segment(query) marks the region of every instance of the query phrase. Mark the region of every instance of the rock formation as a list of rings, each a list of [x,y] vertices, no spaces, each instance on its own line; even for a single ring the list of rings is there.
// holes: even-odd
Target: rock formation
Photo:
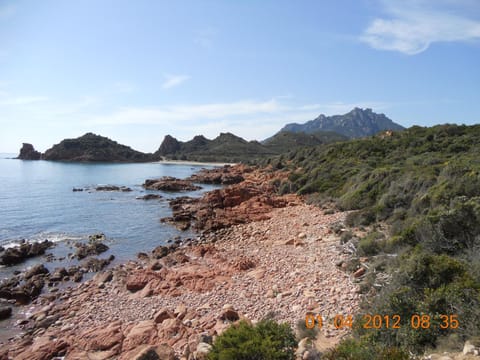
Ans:
[[[309,133],[314,133],[318,131],[332,131],[350,138],[356,138],[374,135],[381,131],[386,130],[400,131],[405,129],[401,125],[397,124],[383,114],[378,114],[369,109],[354,108],[353,110],[343,115],[326,116],[322,114],[315,119],[302,124],[292,123],[283,127],[280,131],[300,132]]]
[[[72,139],[66,139],[46,151],[42,157],[46,160],[76,161],[81,162],[143,162],[152,161],[152,154],[147,154],[134,150],[128,146],[122,145],[108,138],[91,133],[88,133],[78,138]]]
[[[27,143],[23,143],[22,147],[18,156],[17,159],[26,160],[39,160],[41,157],[41,153],[35,150],[32,144]]]

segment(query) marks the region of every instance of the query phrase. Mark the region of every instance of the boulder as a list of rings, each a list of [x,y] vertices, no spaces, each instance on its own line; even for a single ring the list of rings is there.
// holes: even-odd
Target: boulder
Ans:
[[[125,338],[123,342],[122,348],[122,352],[130,351],[130,350],[134,349],[143,344],[154,345],[157,339],[157,331],[155,322],[151,320],[144,320],[146,321],[141,321],[135,324],[129,331],[125,333]]]
[[[110,264],[114,259],[113,255],[110,256],[110,257],[106,259],[92,258],[87,259],[82,262],[81,265],[84,271],[87,272],[96,272],[100,271]]]
[[[98,239],[91,236],[88,244],[80,243],[75,244],[77,250],[75,256],[80,260],[88,256],[94,255],[98,255],[108,250],[110,248],[101,242],[101,240],[96,240]],[[100,236],[104,234],[98,234],[93,236]]]
[[[124,338],[120,322],[114,322],[107,326],[102,325],[96,328],[90,329],[80,333],[76,339],[76,347],[88,351],[102,351],[115,349],[115,355],[120,353],[122,343]]]
[[[12,308],[8,306],[0,306],[0,320],[6,319],[10,317],[12,314]]]
[[[161,308],[154,316],[154,322],[157,323],[161,323],[165,320],[171,318],[175,318],[175,317],[174,313],[169,310],[165,308]]]
[[[134,349],[128,352],[122,354],[119,360],[176,360],[175,353],[172,348],[165,344],[156,346],[148,345],[141,345]]]
[[[109,282],[113,279],[113,272],[111,271],[104,271],[106,272],[99,273],[94,276],[93,281],[95,281],[95,283],[99,285],[102,284]]]
[[[57,282],[62,281],[64,278],[69,276],[69,274],[65,268],[63,267],[59,267],[61,268],[56,268],[54,272],[52,273],[50,277],[50,281]]]
[[[9,266],[17,264],[22,262],[29,258],[44,254],[46,250],[54,244],[50,241],[46,240],[42,242],[37,242],[31,243],[23,242],[18,246],[6,249],[0,256],[0,265],[4,265]]]
[[[25,279],[27,280],[37,275],[44,275],[49,274],[49,270],[42,264],[40,264],[32,267],[31,269],[27,270],[24,276]]]

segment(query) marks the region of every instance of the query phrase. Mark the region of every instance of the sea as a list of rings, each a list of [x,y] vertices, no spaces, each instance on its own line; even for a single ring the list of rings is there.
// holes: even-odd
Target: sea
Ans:
[[[159,222],[160,219],[171,215],[168,199],[186,195],[196,197],[216,187],[211,185],[202,185],[202,190],[185,193],[170,193],[158,191],[149,191],[142,188],[142,183],[147,179],[169,176],[185,178],[204,167],[210,168],[213,166],[154,163],[79,163],[44,161],[28,161],[13,159],[16,154],[0,154],[0,245],[4,247],[14,246],[21,241],[42,241],[47,239],[56,243],[54,247],[46,251],[58,260],[47,261],[45,256],[36,257],[12,267],[0,267],[0,279],[11,276],[13,272],[40,263],[52,270],[56,267],[76,265],[76,260],[68,257],[74,250],[75,242],[88,240],[89,235],[103,233],[106,237],[106,244],[110,249],[101,255],[102,259],[114,254],[116,263],[134,259],[139,252],[148,252],[157,246],[179,238],[196,237],[193,233],[177,230],[174,226]],[[93,190],[98,185],[108,185],[127,186],[133,190],[130,192],[114,191],[110,192]],[[163,196],[160,200],[140,200],[136,198],[148,193],[156,193]],[[88,190],[75,192],[72,188],[83,188]]]

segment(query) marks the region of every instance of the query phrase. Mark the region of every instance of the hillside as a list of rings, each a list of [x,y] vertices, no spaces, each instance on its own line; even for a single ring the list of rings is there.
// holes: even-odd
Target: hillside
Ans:
[[[153,154],[156,159],[163,158],[177,160],[204,161],[213,162],[238,162],[247,161],[253,158],[259,158],[274,155],[276,154],[256,141],[247,141],[230,133],[222,133],[212,141],[201,135],[196,136],[191,140],[186,142],[182,142],[169,135],[165,136],[163,141],[158,150]]]
[[[367,300],[363,307],[363,313],[376,314],[398,314],[402,319],[410,319],[413,314],[428,314],[435,325],[421,331],[413,331],[408,325],[392,332],[381,329],[369,333],[369,338],[380,344],[388,344],[419,352],[449,339],[455,344],[480,335],[480,257],[480,163],[478,159],[480,130],[480,125],[470,126],[443,125],[430,128],[414,127],[398,133],[387,133],[373,137],[295,151],[276,159],[277,167],[287,169],[291,172],[288,180],[279,184],[281,194],[293,191],[310,196],[310,200],[321,205],[331,201],[341,210],[355,210],[347,217],[346,224],[350,229],[341,236],[348,249],[356,249],[356,264],[346,265],[365,269],[360,285]],[[458,328],[439,328],[442,314],[455,316],[462,325]],[[359,257],[370,257],[367,266],[360,265]],[[357,328],[357,334],[361,339],[365,332]],[[353,235],[359,231],[367,231],[362,235]]]
[[[344,141],[348,140],[348,137],[333,132],[319,131],[309,134],[301,132],[296,133],[288,131],[283,131],[276,134],[272,137],[263,141],[263,145],[272,151],[279,154],[304,147],[308,147],[335,142]]]
[[[315,119],[302,124],[294,123],[288,124],[281,129],[280,132],[285,131],[295,132],[314,133],[318,131],[330,131],[352,138],[359,138],[374,135],[381,131],[387,130],[400,131],[405,128],[395,123],[383,114],[378,114],[369,109],[354,108],[354,109],[343,115],[326,116],[322,114]]]
[[[248,162],[254,159],[264,158],[284,153],[304,147],[315,146],[336,141],[346,140],[347,138],[339,134],[328,132],[320,132],[313,134],[309,134],[286,132],[281,132],[261,143],[257,141],[247,141],[242,138],[229,133],[222,133],[214,139],[210,140],[201,135],[196,136],[191,140],[186,142],[182,142],[169,135],[165,136],[163,141],[158,150],[154,154],[154,158],[161,158],[197,161],[238,162]]]
[[[74,139],[66,139],[55,145],[49,149],[42,155],[42,159],[47,160],[75,161],[82,162],[143,162],[152,160],[151,155],[136,151],[129,147],[118,143],[108,138],[91,133],[87,133],[84,135]]]

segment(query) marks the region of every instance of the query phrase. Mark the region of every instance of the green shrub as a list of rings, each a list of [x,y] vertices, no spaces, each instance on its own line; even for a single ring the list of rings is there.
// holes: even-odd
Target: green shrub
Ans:
[[[358,255],[363,256],[372,256],[378,254],[385,245],[385,240],[384,242],[385,237],[382,233],[376,232],[372,232],[368,234],[368,235],[361,239],[358,245]]]
[[[337,347],[329,351],[323,355],[322,359],[327,360],[407,360],[410,358],[408,353],[396,347],[389,347],[371,343],[364,340],[346,339],[341,342]]]
[[[272,320],[263,320],[255,325],[251,325],[244,321],[238,323],[233,325],[215,339],[212,349],[209,353],[208,360],[268,360],[293,360],[295,357],[295,350],[296,342],[294,334],[288,324],[279,324]]]

